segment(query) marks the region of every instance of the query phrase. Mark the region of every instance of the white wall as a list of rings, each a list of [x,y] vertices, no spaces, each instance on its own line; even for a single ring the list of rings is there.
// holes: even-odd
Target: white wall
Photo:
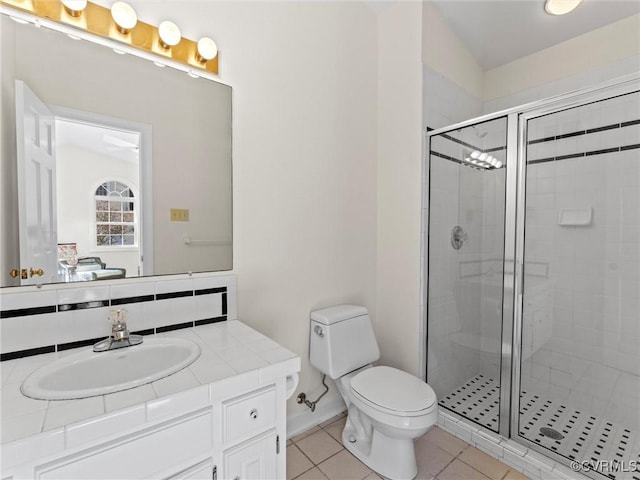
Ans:
[[[460,39],[450,27],[438,9],[432,2],[426,1],[422,11],[422,61],[424,65],[428,66],[469,93],[477,98],[482,98],[483,92],[484,72],[471,53]]]
[[[142,20],[156,24],[169,17],[176,22],[188,38],[211,35],[220,48],[220,80],[233,86],[233,169],[234,271],[238,276],[239,318],[300,355],[303,361],[298,391],[305,391],[312,400],[321,391],[320,374],[308,365],[309,311],[345,301],[366,305],[375,317],[376,238],[377,34],[376,15],[363,4],[353,2],[151,2],[139,0],[131,2]],[[307,411],[290,400],[289,413]],[[338,393],[334,388],[322,403],[328,402]]]
[[[417,374],[421,372],[420,351],[425,339],[419,334],[421,297],[420,286],[420,237],[422,154],[422,64],[421,60],[422,4],[417,2],[398,2],[378,16],[378,161],[377,184],[377,308],[376,334],[381,348],[381,362]]]
[[[484,74],[484,88],[485,112],[491,112],[515,106],[581,88],[592,86],[623,75],[640,71],[640,14],[623,19],[488,71]]]

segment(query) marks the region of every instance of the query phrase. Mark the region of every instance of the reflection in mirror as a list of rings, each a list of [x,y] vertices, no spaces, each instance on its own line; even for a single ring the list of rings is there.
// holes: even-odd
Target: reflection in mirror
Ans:
[[[0,223],[1,231],[1,286],[8,286],[193,272],[228,270],[232,268],[231,190],[231,87],[201,78],[192,78],[176,69],[156,67],[152,62],[128,55],[118,55],[109,48],[71,38],[59,32],[13,22],[3,14],[1,29],[2,132],[1,145],[2,162]]]

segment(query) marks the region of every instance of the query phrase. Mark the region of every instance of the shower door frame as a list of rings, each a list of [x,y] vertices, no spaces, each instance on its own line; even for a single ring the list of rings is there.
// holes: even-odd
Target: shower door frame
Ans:
[[[515,249],[516,281],[514,287],[514,324],[511,390],[510,398],[516,399],[510,411],[510,438],[534,450],[561,463],[568,465],[572,460],[562,455],[519,435],[519,410],[521,354],[523,311],[524,281],[526,204],[526,165],[527,129],[528,121],[542,116],[554,114],[561,111],[635,92],[640,90],[640,75],[633,74],[593,88],[576,91],[534,108],[529,108],[518,114],[518,130],[517,155],[518,165],[516,195]]]
[[[522,322],[525,224],[526,162],[527,121],[531,119],[593,102],[602,100],[638,90],[640,72],[611,80],[592,87],[584,88],[471,119],[445,127],[426,131],[425,168],[430,171],[431,137],[502,117],[507,117],[507,141],[505,191],[503,300],[502,319],[499,416],[498,432],[502,437],[511,439],[561,463],[568,464],[569,459],[518,435]],[[429,245],[428,219],[430,215],[430,195],[423,195],[423,208],[427,208],[426,225],[424,229],[423,257],[426,270],[423,293],[423,327],[426,334],[421,361],[427,378],[428,339]],[[466,421],[473,422],[462,415],[452,412],[454,416]],[[480,426],[481,430],[493,431]]]

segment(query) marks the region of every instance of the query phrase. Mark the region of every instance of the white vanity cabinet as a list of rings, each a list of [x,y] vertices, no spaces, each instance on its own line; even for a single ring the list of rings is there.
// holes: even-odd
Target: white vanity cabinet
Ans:
[[[280,453],[280,437],[276,429],[278,413],[277,408],[277,395],[276,386],[274,385],[253,392],[247,395],[237,397],[222,402],[223,428],[223,440],[225,447],[222,460],[224,477],[230,480],[259,479],[278,478],[277,458]]]
[[[301,358],[237,320],[201,326],[179,333],[183,337],[198,341],[202,352],[195,362],[173,376],[126,391],[91,399],[43,402],[35,405],[44,409],[25,415],[35,404],[25,396],[2,404],[3,424],[18,426],[23,434],[8,440],[3,426],[0,454],[0,480],[37,479],[175,479],[256,480],[284,479],[286,475],[286,402],[297,386]],[[18,360],[12,367],[26,377],[35,368],[30,360]],[[25,421],[36,417],[37,431]],[[119,408],[113,408],[115,399]]]
[[[34,477],[47,480],[60,479],[171,478],[188,478],[187,471],[193,479],[194,469],[204,461],[211,460],[213,450],[212,433],[212,410],[210,407],[169,421],[96,444],[77,452],[34,466]],[[211,468],[208,475],[200,478],[211,478]]]
[[[270,384],[252,388],[223,388],[223,398],[211,400],[201,408],[123,431],[43,459],[15,468],[13,472],[3,472],[3,480],[29,478],[46,480],[99,479],[172,479],[255,480],[284,479],[286,466],[284,442],[286,425],[284,416],[286,379],[282,378]],[[215,393],[219,390],[212,384],[211,391]]]

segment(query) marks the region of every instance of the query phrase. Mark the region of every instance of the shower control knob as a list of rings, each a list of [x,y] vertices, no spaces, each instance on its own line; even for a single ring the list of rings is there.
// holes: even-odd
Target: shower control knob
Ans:
[[[321,337],[324,337],[324,333],[322,328],[321,327],[316,325],[314,328],[314,333]]]

